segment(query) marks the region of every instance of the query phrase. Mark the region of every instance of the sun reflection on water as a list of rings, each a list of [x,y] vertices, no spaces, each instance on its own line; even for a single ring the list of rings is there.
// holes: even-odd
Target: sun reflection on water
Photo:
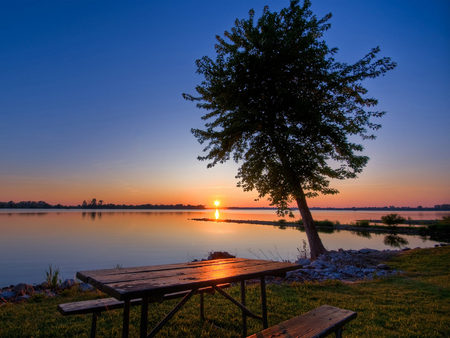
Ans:
[[[215,212],[215,218],[217,221],[220,217],[220,214],[218,209],[216,209]]]

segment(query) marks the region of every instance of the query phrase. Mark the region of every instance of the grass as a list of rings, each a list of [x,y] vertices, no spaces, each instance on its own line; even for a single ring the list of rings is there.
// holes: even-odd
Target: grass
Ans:
[[[346,284],[339,282],[305,283],[297,283],[289,285],[268,285],[268,293],[269,325],[273,325],[324,304],[350,309],[358,313],[358,317],[346,326],[345,337],[429,337],[450,336],[450,246],[440,248],[411,250],[403,253],[388,263],[392,266],[405,272],[402,275],[360,283]],[[76,290],[69,290],[54,298],[34,297],[30,302],[12,305],[8,304],[0,307],[0,337],[80,337],[88,335],[90,326],[90,316],[82,315],[63,317],[56,310],[57,304],[74,301],[102,297],[102,294],[95,292],[81,293]],[[238,309],[218,294],[205,296],[205,312],[210,321],[202,323],[199,318],[198,295],[193,298],[169,323],[161,332],[160,336],[181,337],[240,337],[241,315]],[[115,310],[103,314],[98,321],[98,335],[102,337],[115,337],[121,335],[121,310]],[[150,326],[154,325],[176,304],[177,300],[149,305],[149,316]],[[248,285],[247,302],[252,310],[259,311],[259,284]],[[139,318],[138,307],[131,310],[131,336],[138,336]],[[261,329],[260,322],[248,318],[249,334]],[[228,291],[239,300],[239,287],[233,287]]]

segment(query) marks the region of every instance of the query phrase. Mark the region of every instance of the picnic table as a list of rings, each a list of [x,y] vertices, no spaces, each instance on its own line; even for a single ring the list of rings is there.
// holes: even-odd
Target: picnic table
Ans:
[[[113,297],[124,302],[122,337],[128,337],[129,329],[129,320],[130,302],[137,299],[141,299],[140,337],[153,337],[173,316],[200,288],[211,287],[242,310],[243,336],[247,335],[246,320],[248,316],[261,320],[264,328],[268,328],[265,276],[282,276],[288,271],[299,269],[300,265],[284,262],[237,258],[231,258],[175,264],[86,271],[77,272],[77,278],[91,285]],[[148,317],[148,303],[165,297],[164,295],[181,291],[189,291],[184,297],[149,334],[147,333]],[[261,292],[261,316],[254,313],[245,306],[245,281],[251,279],[259,279]],[[217,285],[224,283],[233,283],[234,281],[240,283],[241,293],[240,301],[233,298]]]

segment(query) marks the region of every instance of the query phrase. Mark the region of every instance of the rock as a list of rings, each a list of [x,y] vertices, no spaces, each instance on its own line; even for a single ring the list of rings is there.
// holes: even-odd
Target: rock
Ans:
[[[18,283],[20,284],[15,285],[13,289],[18,295],[22,295],[29,294],[31,295],[34,294],[34,289],[32,285],[27,284],[23,283]]]
[[[310,264],[311,262],[310,260],[305,258],[302,258],[298,260],[297,259],[296,264],[298,264],[304,266],[306,266]]]
[[[408,247],[406,247],[401,250],[401,251],[405,251],[412,250]]]
[[[285,277],[288,278],[295,278],[296,276],[297,275],[301,273],[300,269],[296,270],[287,272]]]
[[[310,264],[311,267],[312,265],[312,267],[317,269],[321,269],[326,267],[325,263],[321,260],[316,260]]]
[[[350,276],[352,276],[358,273],[359,269],[357,267],[353,266],[345,266],[340,272]]]
[[[79,283],[79,287],[80,291],[84,292],[88,291],[92,291],[95,289],[89,284],[85,283],[81,283],[80,285]]]
[[[67,279],[61,284],[61,288],[64,289],[69,289],[75,285],[76,284],[74,279]]]
[[[6,300],[9,300],[15,297],[16,296],[16,292],[15,291],[11,291],[7,290],[8,291],[4,291],[0,293],[0,297]]]
[[[381,263],[382,264],[378,264],[376,267],[377,269],[384,270],[390,270],[390,267],[388,265]]]
[[[56,295],[56,293],[50,290],[46,289],[47,290],[44,290],[46,296],[49,297],[55,297]]]
[[[231,258],[235,258],[236,256],[230,254],[230,253],[223,251],[225,252],[220,251],[216,251],[214,252],[210,252],[208,256],[207,260],[222,259]]]
[[[25,301],[29,299],[30,297],[31,299],[31,296],[26,294],[21,296],[20,296],[16,298],[16,301]]]
[[[360,249],[359,252],[365,254],[371,253],[378,252],[378,250],[366,248],[362,248],[364,249]]]

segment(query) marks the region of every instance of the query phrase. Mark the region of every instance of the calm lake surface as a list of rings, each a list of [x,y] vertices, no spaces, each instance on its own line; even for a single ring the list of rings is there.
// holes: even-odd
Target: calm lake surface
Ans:
[[[283,229],[273,226],[216,222],[204,222],[189,220],[193,218],[216,218],[216,210],[153,210],[149,211],[131,210],[106,210],[87,212],[76,210],[17,210],[5,209],[0,211],[0,287],[21,282],[38,283],[44,280],[45,272],[50,264],[60,269],[63,278],[73,278],[76,271],[94,269],[159,264],[182,262],[205,258],[210,251],[227,251],[240,257],[270,259],[276,260],[285,259],[294,260],[303,248],[303,241],[307,239],[305,233],[291,228]],[[385,235],[370,234],[367,238],[347,231],[321,234],[322,241],[327,249],[358,249],[368,247],[378,249],[393,248],[384,243]],[[327,219],[344,223],[349,223],[359,219],[378,219],[388,211],[324,211],[313,211],[313,217],[318,220]],[[223,219],[266,220],[277,220],[274,210],[219,210],[219,217]],[[417,219],[440,219],[450,212],[397,212],[406,218]],[[408,243],[399,247],[433,247],[438,242],[425,240],[418,236],[401,235]]]

